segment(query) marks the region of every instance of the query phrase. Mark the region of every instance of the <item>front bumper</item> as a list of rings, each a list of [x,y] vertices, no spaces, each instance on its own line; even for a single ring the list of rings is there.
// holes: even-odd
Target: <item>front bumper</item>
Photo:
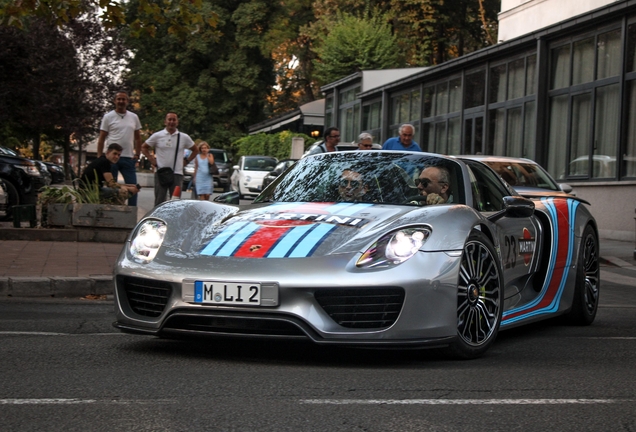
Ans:
[[[455,338],[457,330],[457,304],[456,287],[459,264],[458,259],[441,252],[420,252],[408,261],[398,266],[383,270],[361,270],[350,264],[355,260],[337,257],[290,259],[265,259],[195,258],[176,263],[169,269],[158,261],[144,266],[133,263],[126,258],[120,260],[116,270],[115,291],[117,320],[113,325],[125,332],[153,335],[211,335],[215,336],[284,339],[307,339],[317,343],[374,346],[436,346],[447,345]],[[274,306],[238,307],[194,303],[193,281],[207,279],[229,281],[254,281],[275,286],[277,291],[277,302]],[[403,297],[397,311],[392,311],[385,301],[387,319],[369,327],[357,327],[366,319],[364,314],[369,312],[361,298],[363,293],[388,292],[403,291]],[[135,304],[128,282],[131,278],[140,283],[164,290],[163,305],[158,309],[149,313]],[[332,304],[334,297],[349,298],[351,304]],[[349,314],[344,320],[338,315],[340,307],[346,307]],[[372,311],[377,318],[379,312],[377,308]]]

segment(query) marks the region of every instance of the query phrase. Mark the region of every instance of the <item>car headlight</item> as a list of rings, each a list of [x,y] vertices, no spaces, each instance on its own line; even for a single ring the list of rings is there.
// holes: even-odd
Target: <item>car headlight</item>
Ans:
[[[229,169],[227,168],[219,168],[219,173],[228,173],[229,171]]]
[[[248,183],[252,181],[252,180],[251,176],[247,175],[246,177],[245,175],[245,182],[249,182]]]
[[[418,227],[416,228],[405,228],[385,235],[368,248],[357,261],[356,266],[360,268],[371,268],[386,265],[397,265],[411,258],[421,247],[431,234],[431,229],[427,227]]]
[[[41,176],[41,174],[38,168],[38,167],[31,163],[25,163],[21,164],[17,164],[14,166],[22,170],[29,175],[37,177]]]
[[[143,263],[149,263],[154,259],[164,239],[167,228],[167,226],[163,221],[157,220],[145,220],[137,230],[130,244],[130,253],[134,260]]]

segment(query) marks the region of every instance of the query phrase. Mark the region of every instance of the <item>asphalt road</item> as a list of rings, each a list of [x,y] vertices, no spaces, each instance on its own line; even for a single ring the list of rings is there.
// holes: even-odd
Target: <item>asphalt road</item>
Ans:
[[[383,351],[320,347],[307,343],[214,340],[178,341],[122,334],[112,328],[112,301],[0,299],[0,431],[471,431],[636,431],[636,301],[633,287],[604,282],[598,318],[591,327],[567,327],[551,321],[502,332],[492,349],[483,358],[471,361],[448,361],[433,351]]]

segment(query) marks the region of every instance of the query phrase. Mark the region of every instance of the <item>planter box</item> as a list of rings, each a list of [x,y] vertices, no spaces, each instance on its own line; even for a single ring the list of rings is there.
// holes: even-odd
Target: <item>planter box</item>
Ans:
[[[102,204],[73,204],[72,217],[72,225],[79,227],[95,227],[118,228],[134,228],[137,222],[137,207],[133,206]]]
[[[72,214],[73,204],[47,204],[46,223],[47,226],[61,226],[70,227],[72,224]]]

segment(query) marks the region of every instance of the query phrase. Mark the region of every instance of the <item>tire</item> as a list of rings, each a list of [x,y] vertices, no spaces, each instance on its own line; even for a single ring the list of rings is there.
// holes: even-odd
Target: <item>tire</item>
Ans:
[[[243,200],[244,198],[245,200],[245,195],[242,193],[240,183],[238,186],[239,199]]]
[[[600,281],[599,250],[598,239],[595,232],[592,227],[588,225],[584,230],[579,249],[576,278],[572,307],[569,312],[565,315],[566,324],[584,326],[592,324],[595,319],[598,307],[600,288]]]
[[[481,231],[473,231],[467,240],[462,254],[460,272],[457,285],[457,339],[445,349],[446,354],[454,358],[463,359],[473,359],[482,356],[495,340],[499,330],[503,311],[503,274],[492,242]]]
[[[0,218],[0,220],[8,220],[12,219],[12,207],[16,205],[21,205],[21,200],[19,192],[11,182],[5,179],[3,182],[5,186],[8,197],[6,215]]]

